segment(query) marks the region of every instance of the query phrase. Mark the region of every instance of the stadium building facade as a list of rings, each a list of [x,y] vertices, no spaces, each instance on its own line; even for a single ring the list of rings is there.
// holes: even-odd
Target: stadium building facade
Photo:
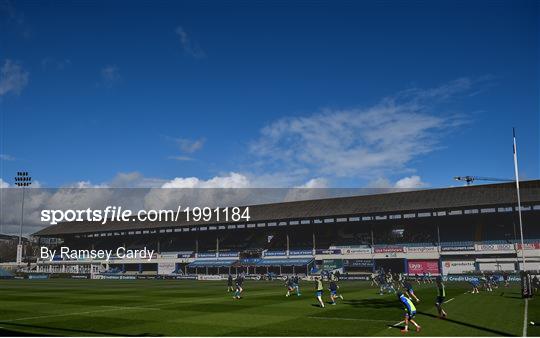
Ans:
[[[321,270],[339,270],[352,278],[365,274],[381,267],[409,274],[464,274],[476,271],[514,271],[522,269],[521,256],[523,250],[527,258],[526,270],[540,270],[540,180],[521,182],[524,248],[520,241],[516,187],[510,183],[409,191],[380,194],[255,205],[250,206],[250,222],[110,222],[105,225],[88,222],[69,222],[56,224],[35,233],[41,244],[52,248],[66,246],[78,250],[116,250],[119,246],[132,250],[146,249],[155,251],[151,261],[144,259],[122,259],[113,255],[112,260],[55,258],[51,261],[38,259],[35,273],[65,273],[98,278],[209,278],[228,273],[266,274],[315,273]]]

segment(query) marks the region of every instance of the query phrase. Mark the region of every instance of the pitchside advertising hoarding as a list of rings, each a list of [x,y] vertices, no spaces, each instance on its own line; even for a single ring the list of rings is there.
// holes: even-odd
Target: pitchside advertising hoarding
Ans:
[[[442,275],[443,281],[454,282],[470,282],[474,280],[478,280],[478,276],[474,275],[462,274],[458,274],[454,275],[451,274],[447,275]],[[518,275],[513,274],[508,276],[508,280],[512,282],[516,282],[521,280],[520,279]]]
[[[263,256],[286,256],[286,251],[268,251],[263,253]]]
[[[507,244],[476,244],[475,247],[477,251],[511,251],[515,250],[513,244],[505,243]]]
[[[162,262],[158,263],[158,275],[171,275],[175,274],[176,268],[176,263],[174,262]]]
[[[220,252],[219,255],[219,257],[239,257],[239,253],[237,252]]]
[[[341,252],[343,255],[356,254],[370,254],[372,253],[371,248],[341,248]]]
[[[313,251],[311,250],[290,250],[289,253],[289,255],[294,256],[309,256],[313,255]]]
[[[474,245],[470,244],[472,245],[453,246],[441,246],[441,250],[442,252],[455,251],[475,251],[475,249]]]
[[[404,248],[399,246],[389,246],[385,247],[375,247],[374,249],[374,253],[400,253],[404,252]]]
[[[411,274],[421,274],[426,273],[435,274],[439,274],[439,261],[437,260],[409,260],[407,261],[408,273]]]
[[[443,275],[452,274],[459,274],[471,272],[474,272],[476,269],[474,260],[451,260],[447,261],[442,261],[442,271]]]
[[[540,243],[525,243],[524,246],[525,250],[539,250],[540,248]],[[515,245],[517,250],[522,250],[522,244],[520,243]]]
[[[216,256],[216,254],[214,253],[198,253],[197,257],[200,258],[215,258]]]
[[[371,259],[346,259],[348,260],[344,260],[343,265],[344,267],[348,267],[367,268],[372,268],[374,265],[374,261]]]
[[[438,252],[438,248],[435,246],[430,246],[426,247],[404,247],[404,252],[411,253],[434,253]]]
[[[337,249],[317,249],[316,252],[317,255],[339,255],[343,252],[341,250]]]
[[[343,266],[343,260],[341,259],[333,259],[331,260],[323,260],[322,267],[325,270],[330,270],[341,269]]]

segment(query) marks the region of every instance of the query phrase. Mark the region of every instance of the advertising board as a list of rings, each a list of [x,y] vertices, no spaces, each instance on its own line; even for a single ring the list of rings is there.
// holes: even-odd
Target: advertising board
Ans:
[[[408,273],[411,274],[422,274],[424,273],[439,274],[439,267],[438,260],[408,260],[407,264],[408,268]]]
[[[474,245],[470,244],[472,245],[455,246],[451,245],[452,246],[441,246],[441,251],[445,252],[452,251],[475,251],[475,249]]]
[[[505,243],[507,244],[476,244],[475,247],[477,251],[513,251],[514,249],[514,245],[509,243]]]
[[[343,255],[356,254],[371,254],[371,248],[342,248],[341,251]]]
[[[375,247],[374,249],[374,253],[398,253],[404,252],[404,248],[403,247],[395,246],[387,246],[385,247]]]
[[[158,269],[158,275],[172,275],[175,273],[176,267],[176,263],[174,262],[159,262],[157,267]]]
[[[442,272],[444,275],[451,274],[458,274],[470,272],[474,272],[476,268],[475,265],[475,261],[473,260],[453,260],[451,261],[443,261],[442,264]]]
[[[323,260],[322,267],[325,270],[332,270],[339,269],[343,267],[343,260],[339,259],[333,259],[331,260]]]
[[[369,259],[346,259],[348,260],[344,260],[344,267],[355,267],[368,268],[372,268],[374,264],[373,260]]]
[[[317,249],[316,252],[316,254],[321,255],[337,255],[341,254],[341,250],[337,249]]]
[[[405,247],[405,252],[410,253],[433,253],[438,252],[438,248],[435,246],[430,246],[426,247]]]

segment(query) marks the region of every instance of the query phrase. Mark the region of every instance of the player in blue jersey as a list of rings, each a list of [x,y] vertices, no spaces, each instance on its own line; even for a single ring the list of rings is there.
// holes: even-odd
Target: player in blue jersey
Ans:
[[[330,297],[331,301],[331,305],[336,305],[337,291],[337,285],[335,281],[333,280],[331,280],[329,284]]]
[[[410,298],[413,298],[417,303],[420,302],[419,298],[415,295],[412,284],[408,281],[406,279],[403,283],[406,296]]]
[[[242,274],[238,275],[235,281],[236,290],[234,295],[233,299],[241,299],[241,294],[243,291],[243,286],[244,278]]]
[[[287,289],[286,297],[289,297],[292,291],[295,290],[293,277],[289,276],[286,277],[285,285]]]
[[[234,291],[233,282],[233,278],[231,274],[229,274],[228,277],[227,281],[228,289],[227,287],[227,292],[231,292]]]
[[[408,298],[402,293],[398,291],[397,295],[399,300],[404,307],[405,313],[404,324],[404,328],[400,331],[404,333],[408,332],[408,328],[409,322],[416,326],[416,330],[417,332],[421,330],[421,326],[417,324],[414,318],[416,314],[416,308],[412,301]]]
[[[300,278],[296,273],[293,278],[293,285],[296,291],[297,296],[301,296],[300,287]]]
[[[480,281],[477,277],[473,277],[470,281],[471,287],[472,285],[472,289],[471,293],[474,294],[476,293],[477,294],[479,293],[479,289]]]

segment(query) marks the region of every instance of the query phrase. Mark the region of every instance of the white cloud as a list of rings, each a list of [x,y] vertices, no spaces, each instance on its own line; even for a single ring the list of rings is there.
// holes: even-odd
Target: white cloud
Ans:
[[[322,178],[315,178],[311,179],[302,185],[301,185],[296,188],[308,188],[306,189],[315,188],[328,188],[328,182],[326,179]]]
[[[5,182],[1,177],[0,180],[0,188],[7,188],[9,187],[9,183]]]
[[[388,178],[384,177],[380,177],[372,181],[368,184],[368,188],[384,189],[388,191],[395,191],[395,189],[411,189],[424,188],[429,186],[429,184],[423,181],[419,175],[414,175],[410,176],[404,177],[398,180],[393,184]]]
[[[203,146],[205,142],[205,139],[192,140],[186,139],[176,139],[176,141],[181,151],[185,153],[193,153],[201,149],[202,149]]]
[[[384,177],[380,177],[368,183],[367,187],[370,188],[379,188],[384,189],[393,187],[392,186],[392,184],[389,179],[388,179]]]
[[[107,188],[107,185],[105,184],[93,184],[89,181],[88,180],[86,181],[82,181],[76,182],[70,185],[68,187],[80,189],[91,188]]]
[[[232,172],[225,176],[216,176],[210,179],[206,180],[202,180],[196,177],[178,177],[162,185],[162,188],[246,188],[250,187],[250,181],[246,176],[239,173]]]
[[[100,74],[102,83],[105,87],[110,88],[114,86],[119,83],[122,79],[119,69],[116,65],[107,65],[100,70]]]
[[[287,192],[284,198],[285,202],[302,200],[317,199],[328,197],[328,181],[324,178],[313,178],[301,185],[287,190]]]
[[[30,188],[37,189],[42,188],[42,185],[40,181],[34,180],[30,186]]]
[[[28,84],[29,73],[23,69],[21,65],[18,63],[8,59],[4,63],[0,71],[0,97],[10,93],[17,95],[19,95],[24,87]]]
[[[169,156],[168,159],[180,161],[193,161],[194,159],[194,158],[187,156]]]
[[[193,41],[184,29],[179,25],[175,30],[175,32],[178,36],[184,53],[195,58],[202,58],[207,57],[205,53],[197,43]]]
[[[144,177],[141,173],[137,172],[120,172],[114,176],[111,180],[105,182],[97,183],[93,183],[88,180],[84,180],[73,183],[68,185],[63,188],[75,188],[79,189],[92,188],[153,188],[160,187],[167,181],[164,179]]]
[[[420,176],[414,175],[409,177],[405,177],[399,180],[395,183],[395,187],[398,188],[403,189],[407,189],[422,188],[428,186],[426,183],[421,180]]]
[[[438,114],[434,112],[436,103],[470,87],[469,81],[460,80],[453,83],[424,91],[417,89],[405,91],[393,97],[383,99],[379,104],[367,109],[327,110],[307,116],[282,118],[262,128],[260,138],[251,145],[251,153],[261,158],[262,167],[273,168],[305,169],[309,174],[330,177],[361,178],[371,178],[391,173],[406,171],[409,163],[414,159],[437,149],[441,134],[452,130],[463,123],[456,114]]]
[[[7,154],[0,154],[0,160],[7,161],[13,161],[16,159],[12,156]]]
[[[241,173],[231,172],[226,175],[218,176],[205,180],[194,177],[177,177],[170,181],[163,184],[161,189],[151,189],[149,193],[145,196],[145,207],[148,209],[175,209],[180,205],[184,207],[190,206],[209,207],[242,205],[249,201],[256,201],[262,194],[256,194],[254,189],[243,189],[252,187],[249,178]]]
[[[128,172],[126,173],[118,173],[111,181],[106,183],[109,187],[116,188],[152,188],[159,187],[167,181],[165,179],[146,177],[138,172]]]
[[[183,138],[169,138],[177,145],[179,149],[182,154],[180,155],[173,155],[166,157],[171,160],[184,161],[193,161],[195,160],[192,156],[188,156],[184,154],[190,155],[202,149],[206,140],[203,138],[197,139],[195,140]]]
[[[30,188],[41,188],[42,186],[40,182],[36,180],[37,181],[33,181],[29,187]],[[1,177],[0,180],[0,188],[9,188],[10,186],[10,184],[2,179]],[[15,186],[14,186],[12,187],[17,187]]]

